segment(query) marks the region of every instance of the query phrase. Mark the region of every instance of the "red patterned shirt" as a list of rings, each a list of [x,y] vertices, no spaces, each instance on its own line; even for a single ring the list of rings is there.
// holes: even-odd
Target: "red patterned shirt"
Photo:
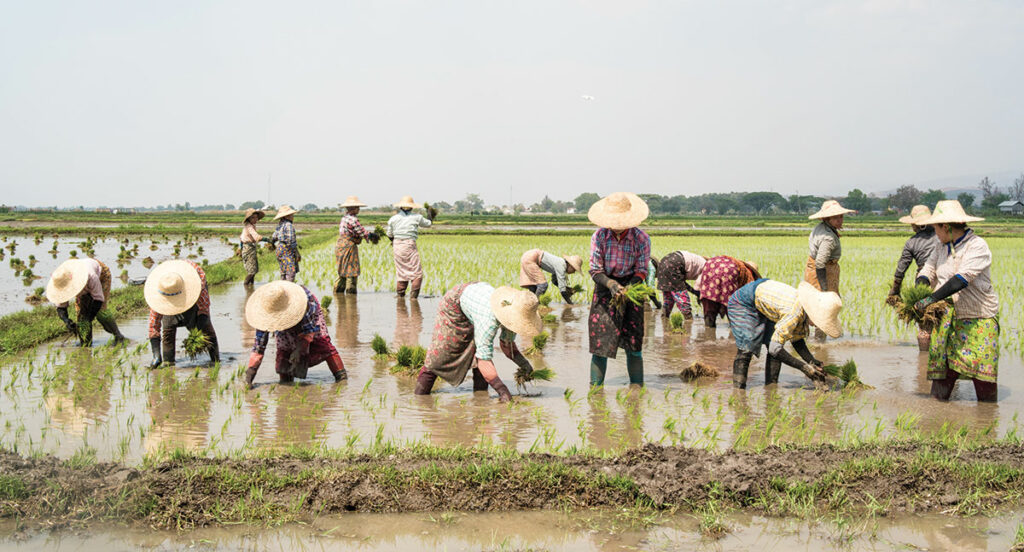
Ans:
[[[631,228],[627,230],[619,237],[611,229],[601,228],[593,234],[591,244],[590,271],[591,276],[602,273],[617,278],[636,276],[646,278],[650,256],[651,244],[649,236],[639,228]]]
[[[210,315],[210,300],[205,273],[199,264],[190,260],[186,261],[195,268],[200,278],[201,284],[201,291],[195,306],[198,310],[199,315]],[[151,309],[149,315],[148,331],[150,339],[160,337],[161,328],[163,316],[155,311]]]
[[[353,237],[364,238],[364,239],[368,237],[370,233],[360,222],[356,216],[351,214],[345,214],[341,220],[339,227],[339,234],[346,234]]]

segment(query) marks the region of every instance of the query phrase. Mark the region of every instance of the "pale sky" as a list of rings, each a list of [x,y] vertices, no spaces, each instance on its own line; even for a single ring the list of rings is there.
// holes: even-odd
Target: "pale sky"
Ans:
[[[612,1],[259,2],[5,1],[0,28],[0,203],[36,205],[139,205],[267,201],[267,174],[272,175],[272,203],[332,205],[355,193],[370,204],[391,202],[408,193],[421,201],[455,200],[475,191],[490,203],[536,202],[545,194],[568,200],[583,192],[627,191],[689,195],[712,191],[774,190],[783,193],[843,193],[854,186],[869,191],[954,177],[1024,172],[1024,2],[978,0]]]

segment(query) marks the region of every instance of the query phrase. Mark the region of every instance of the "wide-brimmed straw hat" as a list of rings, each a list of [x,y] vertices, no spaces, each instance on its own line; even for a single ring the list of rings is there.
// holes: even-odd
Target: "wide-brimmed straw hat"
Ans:
[[[834,216],[843,215],[856,212],[856,211],[842,207],[838,201],[834,200],[826,200],[819,211],[808,217],[810,220],[828,218]]]
[[[842,328],[838,318],[838,313],[843,308],[842,300],[836,292],[821,292],[806,281],[802,281],[798,286],[798,301],[812,323],[830,337],[835,338],[842,336]]]
[[[619,231],[639,226],[649,215],[649,208],[645,201],[635,194],[626,192],[615,192],[601,199],[592,205],[588,213],[588,217],[591,222],[600,227]]]
[[[577,255],[569,255],[567,256],[563,256],[563,259],[572,267],[575,272],[581,272],[582,261],[581,257]]]
[[[348,196],[344,202],[339,205],[344,208],[353,207],[365,207],[368,205],[362,202],[361,202],[357,196]]]
[[[422,205],[414,202],[412,196],[407,195],[403,196],[399,202],[394,204],[394,207],[401,208],[417,209],[422,207]]]
[[[245,309],[245,315],[247,323],[258,330],[269,331],[277,331],[286,330],[295,326],[301,321],[307,310],[308,304],[308,297],[304,288],[293,282],[282,280],[277,280],[257,288],[248,299]]]
[[[147,303],[152,310],[162,315],[169,316],[180,314],[190,309],[197,301],[202,291],[202,281],[195,267],[190,263],[184,260],[168,260],[157,265],[150,273],[146,280],[144,288],[144,296]]]
[[[899,219],[899,222],[907,224],[918,225],[924,225],[923,221],[931,216],[931,210],[925,205],[915,205],[911,210],[910,214]]]
[[[936,203],[935,209],[929,217],[917,224],[925,225],[951,223],[962,223],[964,224],[984,220],[984,218],[967,215],[962,206],[958,200],[943,200]]]
[[[490,305],[499,323],[510,331],[529,338],[541,333],[543,324],[538,311],[539,303],[538,298],[531,292],[524,290],[518,290],[508,286],[500,286],[491,294]]]
[[[55,304],[65,303],[78,296],[84,289],[88,282],[88,268],[85,264],[84,259],[71,259],[64,262],[56,268],[47,284],[45,293],[48,300]]]
[[[247,221],[255,215],[257,217],[257,221],[261,220],[266,216],[265,212],[261,209],[248,208],[245,212],[244,216],[243,221]]]
[[[298,213],[299,211],[294,209],[288,205],[282,205],[278,210],[274,218],[275,221],[284,217]]]

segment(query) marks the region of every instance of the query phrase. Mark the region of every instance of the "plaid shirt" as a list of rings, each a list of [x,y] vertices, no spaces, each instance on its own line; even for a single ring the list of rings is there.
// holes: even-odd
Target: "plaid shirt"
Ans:
[[[594,233],[591,241],[590,276],[602,273],[618,278],[636,276],[646,279],[650,257],[651,242],[649,236],[644,232],[636,228],[627,229],[619,239],[611,229],[601,228]]]
[[[806,313],[800,305],[796,288],[777,281],[767,280],[757,286],[755,293],[755,307],[776,325],[770,340],[781,343],[803,339],[809,334]]]
[[[339,227],[339,234],[346,234],[351,236],[365,239],[369,236],[370,232],[363,226],[355,215],[347,214],[342,217]]]
[[[190,260],[186,261],[195,268],[199,276],[201,283],[201,289],[200,294],[194,306],[198,311],[197,315],[210,315],[211,303],[205,273],[200,265]],[[161,337],[161,328],[163,317],[164,316],[151,309],[149,313],[148,330],[148,335],[149,339]]]
[[[307,295],[307,311],[301,320],[294,326],[286,330],[274,332],[278,350],[290,351],[295,349],[300,339],[308,341],[320,337],[330,339],[323,311],[317,298],[309,289],[302,286]],[[264,354],[269,341],[270,331],[257,330],[252,351],[260,354]]]
[[[501,329],[500,341],[513,342],[516,334],[501,326],[494,314],[489,301],[495,289],[489,284],[485,283],[476,283],[468,286],[463,290],[459,302],[462,311],[472,323],[474,331],[474,340],[476,347],[476,358],[480,360],[493,360],[494,338]]]
[[[298,246],[295,231],[292,222],[285,220],[281,220],[271,237],[271,241],[275,243],[277,247],[283,247],[290,251],[293,256],[298,253]]]

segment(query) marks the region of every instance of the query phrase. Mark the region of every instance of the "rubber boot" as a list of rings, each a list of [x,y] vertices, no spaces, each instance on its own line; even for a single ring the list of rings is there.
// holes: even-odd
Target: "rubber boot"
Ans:
[[[244,287],[245,286],[252,286],[254,283],[254,279],[255,275],[253,274],[247,274],[243,282]]]
[[[931,336],[930,332],[924,330],[920,330],[917,334],[917,340],[919,347],[919,352],[928,352],[930,348]]]
[[[252,389],[254,380],[258,369],[254,367],[250,367],[246,369],[244,377],[245,384],[248,389]]]
[[[106,331],[114,337],[113,344],[116,345],[126,342],[127,338],[121,333],[111,313],[107,312],[102,312],[97,316],[97,320],[104,329]]]
[[[422,367],[417,377],[416,385],[414,390],[414,394],[419,395],[429,395],[438,376]]]
[[[294,376],[293,376],[289,374],[278,374],[279,376],[279,382],[282,384],[290,383],[294,382]]]
[[[357,294],[357,277],[349,277],[351,278],[346,278],[345,293],[350,294]]]
[[[414,299],[418,297],[420,293],[420,289],[422,284],[422,278],[417,278],[411,282],[410,287],[410,292],[409,296]]]
[[[740,389],[744,389],[746,388],[749,366],[752,357],[752,353],[743,351],[738,351],[733,364],[733,387]]]
[[[604,383],[607,366],[607,357],[603,357],[593,354],[590,367],[590,386],[602,386]]]
[[[339,354],[336,352],[329,357],[326,361],[330,370],[334,376],[335,382],[340,382],[346,380],[348,377],[344,364]]]
[[[337,294],[346,293],[346,278],[339,277],[334,284],[334,293]]]
[[[481,372],[477,368],[473,368],[472,372],[473,376],[473,391],[476,392],[482,391],[486,392],[488,388],[488,384],[486,380],[483,376]]]
[[[219,363],[220,361],[218,340],[211,320],[206,316],[204,315],[199,322],[197,327],[209,338],[210,344],[207,350],[209,354],[212,363]]]
[[[175,365],[175,353],[176,335],[177,327],[171,326],[163,326],[161,333],[162,357],[165,365]]]
[[[398,281],[396,287],[396,292],[398,297],[404,297],[409,283],[408,281]]]
[[[782,361],[772,355],[768,355],[766,360],[765,375],[765,385],[777,384],[781,371]]]
[[[644,364],[642,356],[639,352],[627,352],[626,358],[627,364],[627,371],[629,379],[631,385],[635,385],[644,386]]]

